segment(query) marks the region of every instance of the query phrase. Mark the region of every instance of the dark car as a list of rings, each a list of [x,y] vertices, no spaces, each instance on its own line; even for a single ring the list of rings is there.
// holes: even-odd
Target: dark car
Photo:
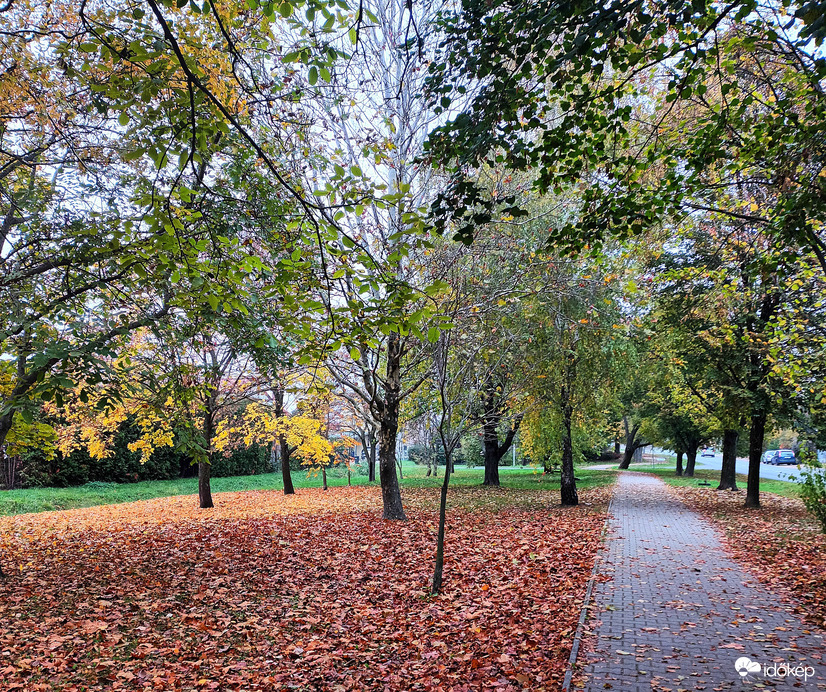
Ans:
[[[784,464],[797,465],[797,461],[794,451],[785,449],[783,450],[775,450],[766,461],[766,463],[777,465]]]

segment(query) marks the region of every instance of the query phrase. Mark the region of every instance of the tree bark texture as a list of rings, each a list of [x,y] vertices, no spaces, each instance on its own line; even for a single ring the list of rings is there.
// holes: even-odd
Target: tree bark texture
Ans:
[[[722,450],[723,454],[720,482],[717,489],[720,490],[737,490],[736,477],[736,448],[738,437],[738,432],[734,430],[726,429],[723,436],[723,446]]]
[[[214,415],[208,401],[207,406],[207,411],[204,417],[203,426],[203,433],[206,449],[206,459],[199,461],[198,466],[198,471],[199,503],[200,508],[210,508],[214,507],[211,491],[210,479],[211,463],[212,456],[211,445],[214,432]]]
[[[444,553],[444,541],[446,517],[446,500],[452,465],[451,455],[447,454],[446,460],[445,471],[441,488],[439,518],[439,524],[437,542],[437,551],[432,584],[431,593],[435,595],[439,593],[442,585],[443,577]]]
[[[639,431],[639,424],[629,425],[627,418],[623,419],[626,433],[625,442],[625,448],[623,456],[618,468],[621,470],[625,470],[629,468],[635,451],[640,448],[646,445],[636,438]]]
[[[697,451],[699,446],[698,442],[694,441],[686,447],[686,466],[683,475],[686,477],[694,477],[695,468]]]
[[[381,411],[379,433],[379,474],[382,491],[383,509],[383,518],[390,520],[407,520],[403,508],[398,477],[396,471],[396,443],[398,432],[398,422],[400,406],[401,349],[400,336],[392,332],[388,338],[384,397],[381,403]]]
[[[745,507],[758,508],[760,505],[759,487],[760,479],[760,466],[763,448],[767,415],[765,411],[759,410],[752,414],[749,438],[749,463]]]
[[[684,453],[681,449],[676,452],[676,465],[675,476],[683,476],[683,457]]]
[[[564,386],[561,391],[561,398],[563,406],[563,415],[564,429],[561,472],[561,505],[566,506],[575,506],[579,503],[574,472],[573,459],[572,434],[571,429],[572,409],[567,391]]]

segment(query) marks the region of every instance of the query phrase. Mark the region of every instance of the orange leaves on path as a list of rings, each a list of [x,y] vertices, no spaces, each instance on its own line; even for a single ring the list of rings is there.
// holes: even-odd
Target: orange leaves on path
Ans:
[[[458,489],[454,499],[461,508],[449,516],[445,592],[437,598],[427,596],[435,550],[436,490],[406,491],[410,522],[382,522],[380,489],[359,487],[330,491],[306,490],[288,498],[276,492],[222,493],[215,511],[195,510],[189,497],[0,519],[0,549],[10,577],[0,604],[0,690],[312,690],[559,689],[604,517],[604,503],[567,510],[547,509],[557,499],[549,492]],[[532,497],[531,507],[473,510],[475,496],[506,497]],[[592,491],[591,498],[603,500],[606,491]]]
[[[742,562],[752,568],[758,578],[780,593],[786,593],[800,614],[821,627],[826,627],[826,539],[815,520],[807,512],[801,500],[765,493],[761,494],[761,509],[747,510],[743,508],[744,491],[733,492],[687,487],[671,487],[674,491],[693,508],[705,515],[724,531],[729,549]]]

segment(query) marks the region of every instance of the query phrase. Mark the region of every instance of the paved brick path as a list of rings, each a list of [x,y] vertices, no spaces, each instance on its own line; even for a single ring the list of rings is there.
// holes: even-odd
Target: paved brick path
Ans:
[[[594,607],[587,623],[597,636],[595,653],[580,654],[587,680],[585,689],[591,692],[615,689],[629,692],[659,690],[801,689],[826,690],[826,639],[823,632],[814,631],[725,553],[716,530],[674,496],[659,479],[641,474],[622,473],[613,499],[608,539],[599,572],[611,578],[595,586]],[[792,676],[777,679],[756,671],[741,679],[733,663],[743,655],[760,664],[786,663],[813,667],[815,675],[806,680]]]

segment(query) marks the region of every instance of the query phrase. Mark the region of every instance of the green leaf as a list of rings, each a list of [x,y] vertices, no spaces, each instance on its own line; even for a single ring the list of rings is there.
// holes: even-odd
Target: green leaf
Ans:
[[[316,66],[312,66],[309,71],[308,80],[310,85],[312,86],[316,84],[318,80],[318,70]]]
[[[440,331],[437,327],[432,327],[428,329],[427,338],[430,343],[434,343],[439,340]]]
[[[354,361],[358,361],[361,356],[361,352],[358,348],[352,347],[349,352],[351,357]]]
[[[129,123],[129,117],[128,113],[124,111],[125,112],[122,112],[118,118],[118,121],[121,126],[127,126]]]

